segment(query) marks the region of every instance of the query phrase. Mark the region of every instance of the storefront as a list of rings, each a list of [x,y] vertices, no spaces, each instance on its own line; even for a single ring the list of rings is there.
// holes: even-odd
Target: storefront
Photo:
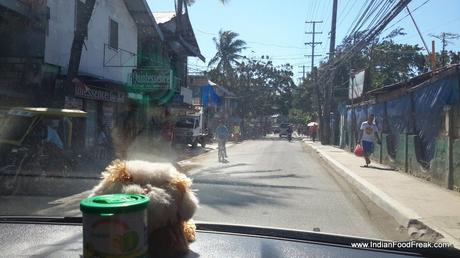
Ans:
[[[124,104],[126,100],[126,93],[121,85],[113,84],[115,83],[98,80],[84,79],[74,84],[74,96],[65,98],[65,108],[74,108],[83,110],[87,112],[87,116],[84,128],[84,147],[90,147],[97,144],[97,138],[101,131],[105,129],[105,133],[109,133],[113,126],[113,124],[117,114],[124,111]]]

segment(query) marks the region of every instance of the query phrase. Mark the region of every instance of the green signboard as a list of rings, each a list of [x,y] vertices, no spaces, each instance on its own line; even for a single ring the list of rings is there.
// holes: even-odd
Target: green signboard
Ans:
[[[132,91],[146,93],[169,90],[173,89],[173,73],[171,69],[134,69],[130,75],[130,79],[128,85],[129,90]]]

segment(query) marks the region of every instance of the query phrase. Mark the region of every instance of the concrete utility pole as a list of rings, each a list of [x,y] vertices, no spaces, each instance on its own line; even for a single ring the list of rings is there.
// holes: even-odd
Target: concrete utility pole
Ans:
[[[324,118],[323,116],[325,126],[322,127],[324,137],[322,137],[321,142],[324,144],[329,144],[334,143],[334,126],[331,122],[331,114],[333,103],[333,96],[334,80],[335,74],[333,70],[330,74],[331,78],[325,85],[325,89],[324,96],[325,99],[324,104]],[[331,25],[330,38],[329,55],[329,62],[334,58],[335,50],[336,29],[337,11],[338,0],[333,0],[332,18]]]
[[[336,32],[336,26],[337,14],[337,10],[338,0],[333,0],[332,20],[331,25],[331,32],[329,52],[329,60],[330,60],[334,57],[335,51]]]
[[[317,23],[321,23],[324,21],[306,21],[307,24],[312,24],[312,31],[310,32],[305,32],[305,34],[311,34],[312,36],[312,41],[310,42],[305,43],[305,45],[310,45],[312,49],[312,54],[310,55],[306,55],[307,57],[311,57],[311,71],[313,71],[314,65],[314,57],[317,56],[322,56],[320,55],[315,55],[315,46],[318,45],[322,44],[322,42],[319,42],[315,41],[315,35],[318,34],[322,34],[322,32],[317,32],[316,29],[316,25]]]
[[[302,79],[305,80],[306,70],[307,65],[306,67],[306,65],[302,65],[298,67],[301,68],[302,68],[302,72],[300,72],[302,75]]]
[[[314,64],[314,57],[317,56],[321,56],[319,55],[315,55],[315,46],[323,43],[315,41],[315,38],[316,34],[320,34],[323,32],[317,32],[316,29],[316,24],[318,23],[322,23],[322,21],[306,21],[307,24],[312,24],[312,30],[311,32],[307,32],[304,34],[311,34],[312,36],[312,41],[310,42],[305,43],[305,45],[311,45],[312,50],[312,54],[310,55],[306,55],[307,57],[311,57],[311,76],[317,95],[318,116],[320,124],[323,120],[322,107],[321,108],[322,100],[321,93],[319,85],[316,81],[316,72]],[[319,139],[321,139],[321,132],[319,135]]]

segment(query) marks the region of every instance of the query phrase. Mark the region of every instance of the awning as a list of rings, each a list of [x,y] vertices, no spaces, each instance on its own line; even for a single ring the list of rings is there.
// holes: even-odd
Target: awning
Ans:
[[[205,57],[201,53],[189,18],[188,13],[182,14],[182,20],[184,28],[180,35],[177,35],[176,31],[177,29],[177,18],[175,12],[158,12],[153,14],[159,25],[165,37],[165,40],[170,42],[170,44],[174,51],[178,52],[182,51],[178,49],[179,46],[182,50],[186,55],[200,58],[204,63]]]

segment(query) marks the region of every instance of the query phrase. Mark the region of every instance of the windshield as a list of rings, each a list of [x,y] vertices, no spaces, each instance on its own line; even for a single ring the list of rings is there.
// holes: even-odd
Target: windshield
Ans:
[[[282,124],[281,123],[280,128],[288,128],[289,126],[289,124]]]
[[[446,241],[460,247],[460,64],[460,0],[364,1],[310,0],[305,1],[181,0],[72,0],[0,1],[0,216],[83,216],[78,204],[101,182],[101,174],[115,160],[128,161],[139,160],[153,163],[150,173],[154,175],[164,168],[160,163],[173,164],[165,171],[179,171],[190,178],[200,205],[193,217],[196,221],[293,229],[392,240]],[[35,115],[25,116],[10,110],[28,110]],[[145,192],[147,183],[138,191]]]
[[[181,118],[180,120],[176,122],[176,127],[183,128],[194,128],[195,118]]]

